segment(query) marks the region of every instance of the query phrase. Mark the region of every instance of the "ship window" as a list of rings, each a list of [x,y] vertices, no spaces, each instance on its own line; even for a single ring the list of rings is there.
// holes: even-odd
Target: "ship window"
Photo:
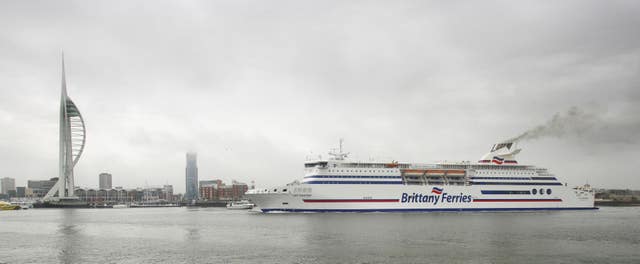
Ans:
[[[544,194],[544,188],[543,190],[541,187],[540,192],[541,195]]]
[[[277,189],[272,190],[275,192],[277,192]]]
[[[533,195],[537,194],[537,189],[532,189],[532,194],[535,194]]]
[[[282,192],[287,192],[287,189],[283,189]]]
[[[552,192],[552,190],[551,189],[547,189],[546,191],[549,196]]]

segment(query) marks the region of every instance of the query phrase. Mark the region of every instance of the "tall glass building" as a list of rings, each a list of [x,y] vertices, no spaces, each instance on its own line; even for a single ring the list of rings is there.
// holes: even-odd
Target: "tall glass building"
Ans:
[[[186,161],[187,163],[185,172],[186,174],[186,190],[184,198],[187,200],[193,200],[198,199],[198,178],[197,157],[197,153],[190,152],[186,154]]]

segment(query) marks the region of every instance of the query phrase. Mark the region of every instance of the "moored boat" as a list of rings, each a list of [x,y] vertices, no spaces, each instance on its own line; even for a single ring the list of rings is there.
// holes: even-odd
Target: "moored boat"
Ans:
[[[255,205],[251,203],[248,201],[245,200],[241,201],[234,201],[230,202],[226,205],[227,209],[252,209],[254,206]]]
[[[21,206],[19,205],[14,205],[10,203],[2,201],[0,201],[0,210],[20,210],[21,208]]]

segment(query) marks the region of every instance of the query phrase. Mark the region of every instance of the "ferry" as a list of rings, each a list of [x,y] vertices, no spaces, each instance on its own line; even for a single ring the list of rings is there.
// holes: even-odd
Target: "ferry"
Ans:
[[[521,164],[514,159],[520,151],[517,141],[506,141],[494,144],[489,152],[476,162],[440,162],[429,164],[422,163],[355,161],[348,159],[349,153],[342,152],[342,140],[338,150],[332,150],[328,159],[320,159],[305,161],[304,178],[285,185],[271,188],[249,190],[244,196],[255,204],[254,211],[267,212],[432,212],[455,211],[526,211],[549,210],[588,210],[597,209],[594,205],[594,190],[588,185],[572,188],[545,168]]]

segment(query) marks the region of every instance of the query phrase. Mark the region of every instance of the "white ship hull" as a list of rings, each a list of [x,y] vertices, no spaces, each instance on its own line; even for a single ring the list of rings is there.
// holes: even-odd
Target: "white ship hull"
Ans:
[[[501,186],[497,188],[490,186],[464,186],[390,185],[377,186],[367,185],[326,185],[300,184],[277,188],[277,192],[270,190],[252,190],[245,195],[257,206],[257,210],[264,212],[274,212],[278,211],[293,212],[417,212],[440,211],[507,211],[550,210],[568,210],[595,209],[593,194],[587,191],[572,189],[562,186],[556,186],[543,188],[536,186],[537,194],[514,195],[494,194],[482,194],[482,191],[516,190],[531,191],[531,188],[516,186]],[[310,193],[295,193],[296,188],[301,189],[311,189]],[[442,189],[442,194],[433,193],[434,187]],[[539,194],[539,189],[544,189],[543,194]],[[547,194],[546,189],[551,189],[551,194]]]

